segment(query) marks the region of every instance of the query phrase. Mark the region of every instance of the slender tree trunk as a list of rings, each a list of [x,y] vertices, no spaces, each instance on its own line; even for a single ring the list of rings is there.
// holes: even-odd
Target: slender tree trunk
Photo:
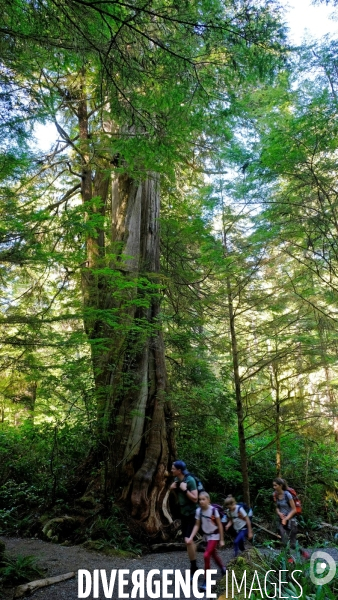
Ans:
[[[231,345],[233,362],[233,368],[235,389],[236,405],[237,419],[238,425],[239,445],[241,469],[243,484],[243,499],[250,507],[250,491],[248,471],[248,465],[246,447],[246,443],[244,425],[244,414],[241,387],[241,382],[239,368],[237,338],[235,324],[235,316],[233,304],[233,300],[230,277],[228,275],[227,280],[227,287],[228,303],[230,326]]]
[[[33,425],[34,423],[35,407],[37,395],[37,382],[33,380],[27,387],[26,393],[23,398],[24,404],[27,411],[27,418]]]
[[[244,413],[241,386],[241,381],[239,369],[238,348],[236,330],[234,305],[233,304],[233,293],[231,279],[230,275],[227,275],[226,280],[230,329],[231,349],[233,364],[234,383],[235,387],[236,408],[239,443],[240,461],[243,484],[243,498],[247,505],[250,506],[250,488],[248,470],[248,465],[244,424],[245,417]],[[225,211],[222,193],[222,227],[223,249],[225,258],[229,257]]]
[[[276,365],[272,364],[271,370],[272,368],[271,386],[273,391],[275,395],[275,424],[276,446],[276,473],[277,477],[281,477],[281,424],[280,420],[281,416],[280,413],[281,409],[280,392],[280,386],[278,376],[278,369]]]
[[[332,421],[333,427],[333,433],[336,444],[338,441],[338,415],[337,404],[334,391],[331,382],[329,368],[326,364],[324,368],[325,374],[326,388],[328,401],[328,405],[331,412]]]
[[[307,448],[306,457],[305,473],[304,480],[304,486],[303,497],[306,503],[307,501],[307,495],[308,483],[309,473],[310,453],[310,447]],[[303,509],[304,507],[304,500],[303,502]]]
[[[335,442],[338,443],[338,413],[337,402],[335,394],[334,389],[331,382],[330,371],[327,354],[327,345],[325,341],[325,333],[319,318],[317,324],[320,341],[320,347],[322,362],[324,367],[326,388],[326,392],[328,407],[331,413],[332,422],[333,428],[333,433]]]

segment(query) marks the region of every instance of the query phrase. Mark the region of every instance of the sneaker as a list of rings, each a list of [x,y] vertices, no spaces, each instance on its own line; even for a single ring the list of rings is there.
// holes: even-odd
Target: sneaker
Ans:
[[[295,560],[291,557],[289,558],[288,558],[287,562],[290,564],[294,564],[295,562]]]
[[[227,569],[225,566],[221,568],[221,571],[222,575],[225,575],[227,571]]]
[[[305,550],[304,549],[301,553],[302,557],[305,559],[310,559],[311,556],[309,552]]]
[[[205,592],[206,590],[206,581],[205,581],[200,585],[199,586],[199,591]]]

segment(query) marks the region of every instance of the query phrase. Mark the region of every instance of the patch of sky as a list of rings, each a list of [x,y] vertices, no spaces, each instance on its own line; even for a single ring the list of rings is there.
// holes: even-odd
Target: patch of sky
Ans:
[[[46,122],[45,124],[37,123],[34,128],[32,133],[32,137],[30,141],[31,147],[43,153],[49,152],[60,136],[59,135],[56,128],[54,123],[50,122]]]
[[[330,5],[323,4],[315,5],[309,0],[290,0],[285,6],[285,18],[289,31],[289,39],[292,44],[298,45],[302,43],[305,39],[314,41],[319,39],[326,35],[337,37],[338,33],[338,10],[334,8],[332,4]]]

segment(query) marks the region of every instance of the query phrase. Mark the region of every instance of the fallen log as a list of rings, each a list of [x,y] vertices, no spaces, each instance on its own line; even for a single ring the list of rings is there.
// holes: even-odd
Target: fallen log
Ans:
[[[323,522],[319,524],[321,525],[319,526],[323,527],[327,527],[332,529],[338,531],[338,527],[336,526],[334,526],[328,523]]]
[[[281,539],[281,537],[280,535],[273,532],[262,526],[255,522],[253,522],[254,527],[257,527],[262,530],[276,538]]]
[[[163,543],[155,544],[151,545],[151,550],[154,552],[159,552],[163,551],[163,552],[167,551],[178,550],[183,550],[187,549],[185,543],[175,542],[172,542],[168,543]]]
[[[75,577],[75,572],[70,572],[68,573],[43,579],[37,580],[21,585],[17,587],[14,593],[13,600],[15,600],[22,597],[33,593],[37,590],[41,588],[55,584]]]
[[[154,552],[164,552],[178,550],[186,550],[186,544],[182,542],[170,542],[168,543],[163,543],[155,544],[151,545],[151,551]],[[202,539],[195,541],[195,544],[198,550],[199,543],[200,545],[203,540],[204,539]]]

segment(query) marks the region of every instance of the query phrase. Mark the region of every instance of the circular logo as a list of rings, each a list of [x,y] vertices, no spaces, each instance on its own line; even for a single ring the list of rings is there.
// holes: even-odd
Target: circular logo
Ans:
[[[316,585],[324,585],[330,582],[334,578],[336,571],[336,565],[335,561],[328,553],[321,551],[317,551],[312,554],[310,564],[310,578],[312,582]]]

